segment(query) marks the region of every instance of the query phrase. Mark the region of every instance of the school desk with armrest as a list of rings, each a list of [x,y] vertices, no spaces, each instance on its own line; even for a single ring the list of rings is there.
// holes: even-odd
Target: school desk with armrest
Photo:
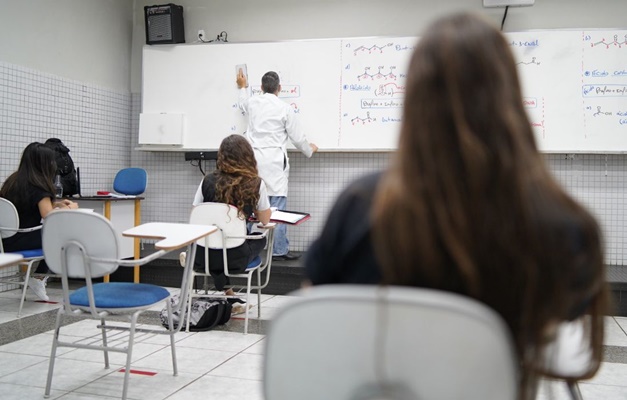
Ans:
[[[0,268],[19,264],[19,263],[23,258],[24,257],[20,254],[12,253],[0,253]]]
[[[168,301],[170,294],[166,288],[149,284],[120,282],[104,283],[93,283],[91,278],[99,278],[114,271],[120,266],[143,265],[171,251],[185,247],[192,256],[186,265],[180,293],[185,297],[196,246],[196,241],[216,231],[214,226],[167,223],[151,223],[132,228],[123,232],[124,236],[141,238],[146,237],[158,240],[153,253],[139,260],[119,260],[117,235],[111,223],[101,215],[73,210],[63,210],[50,214],[44,222],[42,239],[46,261],[50,269],[62,275],[63,303],[57,315],[45,391],[46,398],[50,395],[58,347],[97,350],[103,352],[106,370],[110,367],[109,352],[126,353],[122,391],[122,400],[127,398],[135,333],[140,332],[169,336],[174,377],[178,374],[174,335],[181,330],[181,324],[175,328],[172,323],[173,312],[180,312],[181,318],[185,317],[186,308],[182,304],[172,307]],[[64,317],[79,315],[101,321],[90,341],[81,340],[75,341],[60,333]],[[137,327],[137,321],[141,313],[165,300],[168,313],[169,328],[164,329]],[[69,278],[85,278],[85,287],[75,290],[70,290]],[[128,332],[127,336],[115,334],[113,341],[108,334],[112,331]],[[120,318],[126,318],[131,325],[119,325]]]

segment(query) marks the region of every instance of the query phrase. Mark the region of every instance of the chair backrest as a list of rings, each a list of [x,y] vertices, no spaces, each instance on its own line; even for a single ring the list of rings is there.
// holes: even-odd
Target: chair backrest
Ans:
[[[145,192],[147,184],[147,174],[145,170],[140,168],[126,168],[119,171],[114,178],[113,187],[115,192],[127,195],[138,195]]]
[[[0,238],[7,238],[15,235],[19,226],[19,218],[18,213],[13,203],[6,199],[0,197]]]
[[[246,221],[238,216],[238,211],[236,207],[223,203],[206,202],[193,207],[190,216],[189,224],[210,225],[216,225],[220,230],[222,235],[214,234],[207,236],[210,249],[223,249],[222,234],[226,237],[226,248],[233,248],[242,245],[245,240],[243,237],[247,233],[246,228]],[[196,242],[201,246],[207,245],[204,238]],[[241,238],[231,238],[238,235]]]
[[[69,243],[76,243],[81,245],[89,257],[112,260],[118,260],[118,240],[113,227],[107,219],[96,213],[77,210],[59,210],[51,213],[44,219],[42,237],[44,255],[47,266],[56,274],[62,274],[62,264],[64,255],[63,248],[67,246],[67,256],[68,278],[83,278],[87,275],[84,269],[88,267],[84,261],[83,255],[77,247]],[[115,271],[118,267],[116,263],[91,261],[89,265],[92,278],[102,277]]]
[[[302,297],[282,308],[273,318],[266,340],[263,383],[266,400],[297,399],[301,400],[422,399],[436,400],[453,399],[510,400],[517,399],[517,363],[508,329],[500,317],[486,306],[472,299],[447,292],[407,287],[380,287],[372,285],[326,285],[300,290],[294,294]]]

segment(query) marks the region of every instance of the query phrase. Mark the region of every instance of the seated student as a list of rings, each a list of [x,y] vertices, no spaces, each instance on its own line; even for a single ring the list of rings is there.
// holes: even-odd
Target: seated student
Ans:
[[[226,203],[237,207],[239,217],[247,220],[253,213],[261,223],[265,224],[269,223],[271,214],[270,205],[265,184],[259,176],[253,150],[247,139],[240,135],[233,134],[224,139],[219,148],[215,171],[205,176],[194,198],[193,205],[197,205],[203,202],[213,202]],[[261,251],[265,246],[266,242],[265,238],[257,240],[248,239],[240,246],[227,250],[228,263],[229,271],[234,273],[243,272],[247,266]],[[217,290],[223,290],[229,283],[228,277],[224,275],[223,258],[222,250],[215,250],[209,249],[209,268]],[[194,263],[194,269],[204,271],[205,266],[204,253],[204,247],[198,246]],[[233,290],[229,288],[224,294],[234,295]]]
[[[54,180],[56,172],[55,152],[41,143],[35,142],[28,145],[23,151],[18,170],[9,176],[0,189],[0,196],[12,202],[18,211],[21,229],[28,228],[40,225],[42,220],[54,209],[64,208],[71,209],[79,208],[77,204],[69,200],[55,200]],[[2,239],[5,252],[25,250],[42,249],[41,229],[31,232],[19,233],[7,238]],[[48,297],[46,293],[46,279],[42,280],[30,278],[29,286],[41,300],[47,301]],[[44,273],[48,271],[44,261],[41,261],[37,272]]]
[[[607,286],[605,282],[601,234],[594,217],[565,192],[555,180],[536,146],[534,135],[523,104],[515,62],[506,40],[496,28],[481,18],[468,14],[457,14],[437,20],[421,37],[411,59],[407,76],[403,118],[398,149],[387,171],[359,179],[348,187],[337,200],[320,235],[305,255],[306,275],[312,284],[349,283],[404,285],[451,291],[478,299],[497,311],[510,327],[521,366],[520,398],[524,399],[537,388],[545,346],[552,341],[557,324],[585,316],[586,340],[592,349],[593,365],[585,377],[595,374],[602,356],[603,316],[607,309]]]

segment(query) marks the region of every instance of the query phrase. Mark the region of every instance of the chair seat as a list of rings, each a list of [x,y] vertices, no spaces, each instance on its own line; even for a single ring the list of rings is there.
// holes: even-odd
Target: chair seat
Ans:
[[[43,257],[43,250],[41,249],[34,249],[32,250],[26,250],[14,251],[11,253],[15,253],[20,254],[25,258],[30,258]]]
[[[247,265],[246,270],[247,271],[251,269],[256,268],[261,265],[262,261],[260,256],[258,255]]]
[[[96,308],[131,308],[151,305],[168,298],[170,294],[167,289],[156,285],[121,282],[114,282],[110,283],[101,283],[93,285]],[[89,307],[89,301],[86,286],[77,290],[70,295],[70,304],[76,306]]]

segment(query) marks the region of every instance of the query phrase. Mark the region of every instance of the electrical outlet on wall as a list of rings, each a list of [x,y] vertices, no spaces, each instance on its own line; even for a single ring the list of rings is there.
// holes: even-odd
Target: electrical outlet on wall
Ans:
[[[206,40],[205,34],[204,30],[198,30],[198,39],[202,40]]]

